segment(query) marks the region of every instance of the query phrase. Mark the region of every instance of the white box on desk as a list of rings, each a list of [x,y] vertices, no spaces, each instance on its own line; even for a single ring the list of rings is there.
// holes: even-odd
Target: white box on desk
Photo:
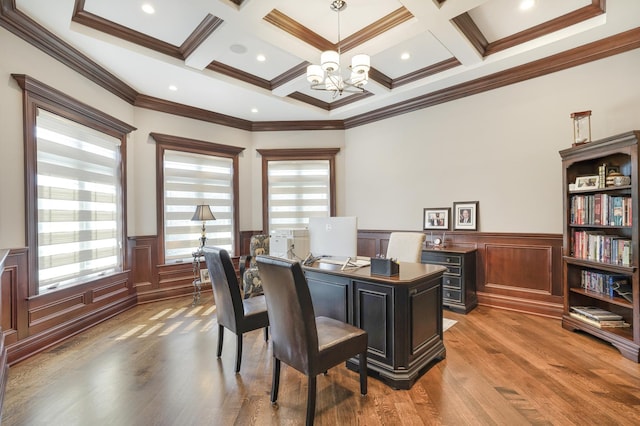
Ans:
[[[270,255],[272,256],[295,260],[303,260],[309,252],[309,235],[307,229],[280,229],[271,232],[270,241]]]

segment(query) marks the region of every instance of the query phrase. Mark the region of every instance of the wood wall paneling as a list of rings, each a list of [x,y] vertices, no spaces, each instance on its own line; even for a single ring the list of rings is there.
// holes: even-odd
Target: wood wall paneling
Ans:
[[[9,250],[0,284],[0,317],[9,366],[137,304],[193,294],[193,265],[189,262],[166,265],[158,264],[158,251],[157,236],[129,237],[128,262],[132,269],[91,283],[30,297],[28,293],[27,248]],[[447,243],[477,248],[477,287],[479,304],[551,317],[560,317],[562,308],[561,262],[562,236],[553,234],[510,234],[452,231],[447,234]],[[386,252],[391,230],[360,230],[358,240],[359,255],[372,256]],[[238,252],[248,254],[251,235],[262,233],[261,229],[240,232]],[[234,256],[234,268],[238,269],[240,257]],[[210,286],[204,286],[203,291],[212,291]]]
[[[562,234],[513,234],[451,231],[447,233],[446,243],[477,248],[476,277],[476,285],[479,304],[494,307],[556,318],[560,318],[562,311]],[[364,256],[374,256],[379,253],[385,253],[391,231],[361,230],[358,234],[358,254]]]
[[[2,301],[5,295],[4,288],[0,288],[0,363],[0,415],[2,414],[2,410],[8,376],[8,365],[7,354],[3,330],[3,326],[5,322],[5,317],[4,312],[2,309]],[[0,249],[0,285],[1,285],[5,267],[5,262],[8,255],[9,251],[5,249]]]

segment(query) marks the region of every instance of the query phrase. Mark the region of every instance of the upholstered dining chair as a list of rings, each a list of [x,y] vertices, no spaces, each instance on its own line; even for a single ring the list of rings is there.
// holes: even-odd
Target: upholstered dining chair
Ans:
[[[236,361],[235,370],[236,374],[240,371],[242,355],[243,332],[244,333],[264,327],[265,342],[268,338],[268,330],[269,320],[266,308],[266,302],[264,296],[259,296],[248,299],[242,299],[238,280],[230,256],[226,250],[214,247],[204,247],[203,251],[206,263],[211,279],[215,302],[218,327],[218,339],[217,358],[221,357],[225,327],[237,335]]]
[[[321,373],[325,373],[331,368],[355,356],[359,356],[360,391],[363,396],[367,394],[367,358],[368,336],[366,331],[346,323],[330,318],[315,315],[308,284],[299,262],[270,256],[258,256],[257,261],[260,271],[267,304],[271,331],[272,351],[274,359],[271,403],[277,402],[281,362],[308,376],[308,389],[306,419],[306,425],[312,425],[315,417],[316,387],[316,376]]]
[[[240,259],[240,274],[243,285],[244,298],[252,297],[263,293],[262,287],[262,283],[256,261],[256,256],[261,255],[270,255],[270,236],[265,234],[251,235],[249,255]],[[249,263],[249,268],[245,268],[248,261]]]
[[[386,259],[392,258],[398,261],[407,262],[420,263],[422,251],[426,236],[424,233],[414,232],[392,232],[390,235],[389,243],[387,248]]]

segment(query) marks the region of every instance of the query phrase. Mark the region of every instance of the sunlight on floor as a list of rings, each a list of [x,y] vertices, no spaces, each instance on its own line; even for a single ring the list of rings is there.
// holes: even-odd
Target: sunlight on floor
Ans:
[[[157,336],[161,337],[166,336],[174,332],[178,332],[183,334],[195,331],[200,333],[207,332],[212,329],[214,321],[213,315],[216,309],[215,304],[209,307],[199,306],[192,307],[191,309],[184,307],[173,309],[172,308],[164,309],[152,315],[147,324],[139,324],[133,325],[131,329],[117,337],[116,340],[123,340],[134,337],[141,338],[146,338],[152,336]],[[169,321],[177,319],[179,321]]]

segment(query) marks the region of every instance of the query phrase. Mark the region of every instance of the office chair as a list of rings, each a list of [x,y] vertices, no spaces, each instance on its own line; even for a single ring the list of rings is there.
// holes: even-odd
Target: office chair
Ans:
[[[266,299],[271,330],[272,350],[274,358],[271,402],[275,403],[278,395],[281,361],[308,377],[308,396],[306,416],[306,425],[312,425],[314,420],[316,395],[316,376],[321,373],[326,373],[329,369],[359,354],[360,391],[363,396],[367,394],[367,357],[368,337],[367,332],[351,325],[334,319],[315,315],[308,284],[299,262],[268,256],[258,256],[257,260],[263,282],[263,287]]]
[[[256,261],[256,256],[261,255],[270,255],[270,236],[265,234],[251,236],[250,243],[250,254],[240,258],[240,275],[243,285],[244,298],[252,297],[263,293],[262,287],[262,283]],[[249,268],[246,268],[246,263],[249,262]]]
[[[386,257],[387,259],[392,258],[398,261],[407,262],[420,263],[422,250],[426,236],[424,233],[414,232],[391,232],[389,242],[387,249]]]
[[[240,372],[242,353],[243,333],[261,328],[265,328],[265,342],[268,338],[268,330],[269,320],[264,296],[258,296],[247,299],[242,299],[236,273],[229,255],[226,250],[214,247],[204,247],[203,252],[211,280],[215,300],[218,325],[218,342],[217,357],[220,358],[223,346],[224,328],[228,329],[237,335],[237,346],[235,372]]]

